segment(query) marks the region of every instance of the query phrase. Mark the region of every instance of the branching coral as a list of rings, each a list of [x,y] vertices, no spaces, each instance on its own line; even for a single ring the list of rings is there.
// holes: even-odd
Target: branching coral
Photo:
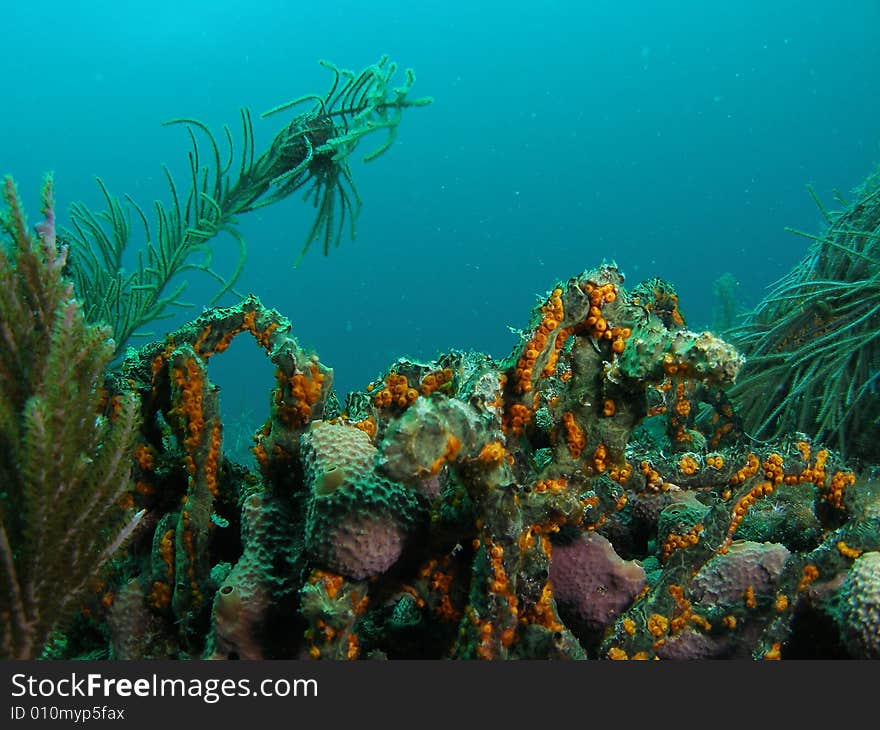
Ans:
[[[820,236],[800,233],[814,241],[805,257],[771,292],[732,334],[748,356],[746,371],[733,392],[748,431],[755,437],[768,438],[796,429],[850,454],[877,460],[880,455],[874,433],[880,423],[880,194],[880,170],[869,177],[857,191],[855,202],[840,201],[845,207],[842,213],[831,213],[818,204],[829,226]]]

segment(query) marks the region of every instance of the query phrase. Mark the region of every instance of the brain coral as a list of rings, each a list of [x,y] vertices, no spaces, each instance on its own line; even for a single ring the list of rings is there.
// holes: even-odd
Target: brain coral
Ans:
[[[395,563],[402,553],[406,532],[391,516],[367,515],[352,513],[341,520],[334,528],[327,544],[324,560],[328,568],[356,580],[360,580],[383,573]]]
[[[863,554],[855,560],[840,589],[841,605],[839,623],[843,640],[850,654],[857,658],[880,659],[880,551],[871,551]]]
[[[306,543],[311,557],[317,564],[356,580],[380,574],[389,568],[400,556],[405,538],[419,511],[418,498],[414,490],[370,472],[353,477],[349,473],[328,491],[320,492],[316,486],[307,512]]]
[[[759,543],[748,541],[734,541],[727,553],[715,555],[698,572],[691,585],[691,595],[696,603],[706,606],[730,606],[742,603],[743,597],[749,589],[753,591],[758,601],[770,599],[775,591],[783,566],[790,553],[783,545],[775,543]]]
[[[314,421],[302,437],[303,455],[306,475],[315,496],[322,496],[333,492],[346,481],[372,470],[376,449],[365,432],[355,427],[343,424]]]

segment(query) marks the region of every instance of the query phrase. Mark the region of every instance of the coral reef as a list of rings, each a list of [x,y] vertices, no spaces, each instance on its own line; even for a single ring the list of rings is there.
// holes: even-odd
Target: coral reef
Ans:
[[[13,185],[7,181],[0,268],[0,581],[0,656],[256,659],[626,659],[878,657],[880,484],[872,470],[851,471],[828,428],[852,424],[854,403],[865,405],[858,418],[873,419],[875,331],[866,331],[877,305],[851,299],[852,287],[827,280],[785,284],[793,291],[840,298],[815,335],[817,360],[799,338],[793,351],[798,408],[810,409],[820,391],[807,382],[852,363],[854,377],[843,401],[835,379],[817,420],[802,410],[792,425],[813,436],[777,424],[769,442],[746,436],[757,408],[771,407],[770,424],[786,405],[755,391],[744,407],[742,387],[728,395],[745,365],[743,354],[717,334],[688,330],[674,287],[656,278],[627,289],[618,267],[606,264],[555,284],[539,303],[508,358],[452,350],[427,363],[403,359],[341,403],[333,389],[333,371],[298,343],[286,318],[250,295],[231,307],[214,309],[110,366],[116,347],[108,328],[90,325],[64,272],[66,248],[56,242],[50,183],[44,194],[44,222],[30,234]],[[275,367],[266,420],[253,436],[254,471],[225,455],[219,391],[210,378],[210,361],[246,332]],[[860,205],[834,221],[836,235],[822,238],[823,253],[858,261],[872,282],[875,184]],[[332,218],[321,201],[344,192],[330,169],[308,169],[323,180],[314,191],[325,245]],[[843,326],[854,353],[827,360],[836,324]],[[294,170],[302,172],[328,150],[313,140]],[[366,126],[394,131],[398,116],[378,116]],[[794,314],[780,317],[780,327],[805,324]],[[361,134],[333,141],[349,152]],[[372,77],[344,77],[362,91]],[[330,92],[324,105],[347,104]],[[782,372],[775,359],[766,376]]]
[[[723,393],[744,366],[738,350],[712,333],[687,330],[674,289],[655,278],[628,291],[616,266],[604,265],[556,284],[537,308],[510,357],[497,360],[481,353],[452,351],[431,362],[397,361],[381,376],[340,403],[332,389],[332,370],[298,344],[286,319],[251,295],[234,307],[215,309],[129,356],[110,384],[110,396],[138,398],[142,421],[134,454],[134,506],[146,511],[142,528],[107,572],[102,590],[83,604],[95,651],[115,656],[329,659],[398,658],[517,659],[777,658],[812,655],[874,656],[877,612],[873,557],[880,548],[880,501],[875,483],[848,470],[836,453],[796,433],[759,446],[742,438],[738,416]],[[277,369],[266,421],[253,437],[257,474],[224,458],[216,388],[209,381],[209,361],[241,333],[249,333]],[[136,638],[124,616],[137,616],[150,635]]]

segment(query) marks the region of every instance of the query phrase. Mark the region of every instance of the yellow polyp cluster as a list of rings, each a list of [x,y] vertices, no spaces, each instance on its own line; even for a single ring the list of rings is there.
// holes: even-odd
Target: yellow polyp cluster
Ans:
[[[846,471],[836,471],[832,477],[831,482],[827,490],[823,494],[823,499],[834,508],[843,510],[845,506],[843,502],[843,497],[847,488],[855,484],[856,478],[854,473]]]
[[[717,448],[721,442],[721,441],[727,434],[733,430],[734,425],[733,421],[727,421],[718,425],[718,426],[708,441],[709,448]],[[713,414],[713,417],[717,417],[717,414]]]
[[[490,592],[499,596],[508,603],[509,608],[514,618],[518,614],[517,601],[515,594],[511,590],[510,583],[505,569],[503,565],[503,557],[504,553],[502,545],[492,544],[488,552],[491,561],[492,571],[492,579],[489,586]]]
[[[652,287],[650,292],[646,292],[642,295],[633,297],[633,304],[641,306],[647,311],[654,311],[666,325],[679,327],[684,326],[685,322],[678,307],[678,296],[666,286],[658,284]],[[643,303],[642,298],[649,298]]]
[[[350,423],[350,425],[363,431],[372,439],[375,438],[377,431],[377,425],[374,416],[369,416],[364,419]]]
[[[614,481],[620,484],[624,484],[628,482],[632,474],[632,465],[625,461],[621,467],[613,467],[609,473],[610,478]]]
[[[492,465],[498,465],[502,463],[507,459],[512,461],[512,457],[510,457],[502,443],[498,441],[488,443],[483,446],[478,456],[479,461]]]
[[[796,590],[800,592],[804,590],[819,577],[819,571],[816,565],[810,564],[806,564],[802,570],[802,575]]]
[[[662,477],[658,471],[654,469],[649,461],[645,460],[640,463],[640,471],[645,477],[647,490],[653,492],[667,491],[670,485],[664,481]]]
[[[691,455],[684,455],[679,462],[678,467],[682,474],[689,476],[697,472],[699,465],[698,461]]]
[[[158,611],[166,610],[171,602],[171,586],[174,582],[174,530],[166,530],[159,542],[159,556],[165,566],[165,580],[154,581],[147,599],[147,604]]]
[[[115,599],[115,595],[112,591],[108,591],[103,594],[101,600],[101,604],[104,609],[109,609],[113,604]]]
[[[662,549],[662,561],[664,562],[677,550],[689,547],[698,543],[700,534],[704,531],[704,527],[701,523],[697,523],[687,532],[681,535],[675,534],[669,534],[665,540]]]
[[[259,330],[256,324],[256,311],[248,311],[243,316],[242,324],[238,327],[225,332],[208,350],[204,347],[212,333],[212,324],[206,325],[200,333],[193,345],[195,352],[205,361],[209,360],[213,355],[225,352],[235,337],[240,333],[246,331],[251,333],[260,347],[268,353],[271,349],[271,335],[279,326],[277,322],[272,322],[263,330]]]
[[[545,350],[550,336],[560,324],[564,316],[564,310],[562,302],[562,289],[558,287],[553,290],[547,301],[541,308],[542,319],[531,339],[527,342],[521,355],[518,359],[515,369],[515,385],[517,393],[526,393],[532,390],[532,377],[534,368],[539,355]]]
[[[134,498],[132,492],[126,492],[119,497],[116,501],[117,506],[123,511],[132,509],[134,506]]]
[[[302,428],[311,420],[312,407],[320,401],[325,375],[320,371],[317,361],[313,359],[307,370],[285,377],[280,370],[275,373],[279,386],[276,390],[275,401],[279,409],[281,419],[287,425],[295,429]],[[290,402],[285,402],[283,384],[289,385],[290,391]]]
[[[618,647],[613,647],[608,650],[607,655],[607,659],[614,661],[624,661],[629,659],[628,655],[625,650]]]
[[[144,471],[149,471],[153,469],[155,461],[155,455],[153,449],[148,445],[139,443],[135,449],[135,460],[140,469]]]
[[[212,324],[207,324],[200,333],[193,344],[194,351],[201,357],[206,360],[214,353],[212,352],[203,353],[203,347],[207,339],[210,335],[212,331]]]
[[[652,613],[647,620],[647,627],[649,632],[656,638],[660,638],[668,632],[669,626],[669,621],[666,616],[656,613]]]
[[[181,523],[183,535],[183,545],[186,556],[187,574],[189,581],[193,603],[198,606],[201,602],[202,596],[196,579],[195,568],[195,549],[193,531],[189,514],[187,509],[181,510]]]
[[[357,635],[350,632],[347,638],[348,644],[348,648],[346,654],[346,658],[349,660],[356,660],[359,654],[359,644]]]
[[[565,328],[561,328],[558,332],[555,339],[552,350],[548,356],[547,362],[541,372],[542,377],[549,377],[556,374],[559,357],[563,347],[570,336],[576,331],[576,327],[569,327]]]
[[[312,585],[316,585],[319,581],[327,595],[330,599],[334,599],[343,585],[344,579],[340,575],[319,569],[314,569],[310,575],[309,582]]]
[[[836,542],[836,547],[840,554],[853,560],[859,557],[863,552],[863,550],[850,547],[843,540]]]
[[[481,638],[477,650],[478,655],[481,659],[490,660],[494,659],[494,654],[492,644],[493,627],[491,621],[486,621],[480,625],[480,634]]]
[[[636,624],[634,620],[626,616],[621,622],[624,632],[630,636],[634,636],[636,632]]]
[[[552,589],[548,581],[544,586],[539,599],[531,608],[527,615],[521,619],[521,623],[532,623],[542,626],[552,632],[562,631],[563,627],[561,623],[557,620],[553,602]]]
[[[164,611],[170,604],[172,594],[170,586],[165,581],[154,581],[149,594],[146,599],[148,605],[158,611]]]
[[[730,485],[735,486],[743,483],[748,479],[756,475],[760,466],[760,461],[754,453],[747,454],[747,460],[746,464],[732,475],[729,481]]]
[[[416,603],[417,607],[421,609],[426,605],[426,601],[421,596],[415,587],[409,585],[403,584],[400,589],[402,592],[412,596]]]
[[[730,630],[734,630],[737,625],[737,620],[734,615],[729,614],[724,616],[721,620],[721,625]]]
[[[602,308],[604,304],[609,304],[615,301],[617,296],[616,286],[612,283],[597,286],[589,282],[582,285],[582,290],[589,296],[591,305],[584,323],[591,335],[597,339],[606,339],[610,340],[615,337],[607,321],[603,315]]]
[[[684,382],[679,382],[676,387],[676,398],[673,404],[673,408],[676,413],[683,418],[687,418],[691,411],[691,403],[687,396],[687,389]]]
[[[778,613],[782,613],[787,609],[789,605],[789,601],[788,597],[784,594],[781,593],[776,596],[774,603],[774,608]]]
[[[564,491],[568,483],[566,478],[560,478],[558,479],[550,479],[537,481],[532,490],[537,493],[552,492]]]
[[[152,382],[156,383],[155,382],[164,365],[166,361],[166,357],[162,354],[159,355],[155,356],[152,362]]]
[[[266,451],[264,446],[259,442],[251,449],[256,459],[258,464],[262,469],[266,469],[268,465],[269,459],[268,453]]]
[[[422,378],[420,382],[420,387],[421,395],[426,396],[442,388],[452,381],[454,371],[450,368],[444,368],[444,369],[426,374]]]
[[[662,359],[663,368],[666,375],[670,377],[680,378],[692,376],[691,367],[686,363],[677,361],[674,355],[670,353],[665,353]]]
[[[606,470],[608,453],[607,448],[604,443],[600,442],[594,451],[592,457],[592,467],[596,473],[601,473]]]
[[[825,479],[825,468],[827,460],[829,456],[829,450],[823,449],[817,453],[814,466],[809,470],[811,479],[810,480],[818,486],[824,483]]]
[[[805,462],[807,463],[810,461],[811,453],[811,448],[809,443],[805,441],[799,441],[796,445],[797,450],[800,452]]]
[[[173,581],[174,570],[175,536],[175,529],[169,529],[163,535],[160,541],[159,554],[161,560],[166,567],[168,580],[169,583]]]
[[[622,354],[625,348],[626,340],[631,336],[631,329],[627,327],[622,328],[618,327],[612,327],[610,331],[610,337],[606,337],[612,341],[611,350],[617,354]]]
[[[706,458],[706,462],[707,466],[716,470],[721,470],[724,465],[724,460],[723,456],[715,454],[717,455],[711,455]]]
[[[443,569],[448,561],[448,556],[444,561],[444,565],[440,565],[437,559],[431,559],[419,570],[418,575],[420,579],[427,581],[431,591],[440,595],[440,599],[435,608],[436,615],[442,621],[450,623],[460,621],[462,613],[453,606],[449,593],[454,579],[454,574]]]
[[[431,474],[438,474],[444,463],[454,461],[460,451],[461,445],[461,441],[450,433],[447,437],[447,443],[445,452],[432,463],[431,470]]]
[[[603,416],[607,417],[611,417],[615,415],[616,410],[616,406],[614,400],[610,399],[606,399],[603,403]]]
[[[743,596],[745,606],[749,609],[753,609],[757,606],[757,602],[753,585],[749,584],[746,589]]]
[[[205,479],[210,492],[215,498],[218,494],[218,471],[221,459],[222,431],[220,420],[215,417],[212,427],[209,444],[209,448],[204,467],[205,473]]]
[[[565,433],[565,437],[569,452],[573,458],[578,459],[586,445],[586,438],[584,433],[580,426],[577,422],[573,413],[568,411],[563,414],[562,420]]]
[[[777,660],[781,660],[781,644],[778,642],[774,642],[769,650],[765,653],[763,658],[766,660],[776,661]]]
[[[271,323],[261,332],[257,327],[255,322],[256,312],[252,311],[245,314],[243,323],[240,331],[248,330],[256,340],[259,346],[268,352],[270,351],[271,347],[270,339],[273,332],[277,329],[278,325],[275,321]],[[226,343],[227,348],[229,343]]]
[[[679,585],[674,584],[667,587],[670,594],[676,602],[676,615],[672,618],[670,625],[672,633],[678,633],[689,623],[698,627],[705,631],[711,631],[711,625],[706,618],[694,612],[690,603],[684,596],[684,589]]]
[[[733,539],[735,533],[751,506],[759,499],[772,493],[775,489],[775,485],[768,481],[759,484],[752,488],[737,501],[732,512],[730,525],[729,525],[726,537],[719,551],[725,553]]]
[[[487,400],[485,403],[486,408],[502,412],[504,405],[504,391],[507,381],[507,376],[503,373],[498,374],[498,387],[492,400]]]
[[[187,435],[184,439],[184,446],[188,455],[187,468],[192,477],[195,472],[195,466],[192,455],[199,444],[205,427],[203,411],[203,379],[201,369],[193,358],[187,358],[182,368],[178,367],[173,368],[172,375],[174,382],[181,391],[180,403],[177,407],[179,411],[185,418]]]
[[[413,404],[420,394],[415,388],[410,387],[406,377],[392,371],[385,379],[383,388],[373,395],[373,404],[380,408],[394,407],[403,409]]]
[[[762,464],[764,471],[765,478],[773,484],[778,485],[782,483],[784,478],[783,458],[779,453],[771,453]]]

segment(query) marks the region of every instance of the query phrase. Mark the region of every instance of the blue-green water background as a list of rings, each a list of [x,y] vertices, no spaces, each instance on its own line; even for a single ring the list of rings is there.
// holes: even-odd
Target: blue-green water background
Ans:
[[[167,2],[2,2],[0,18],[0,173],[13,173],[34,214],[42,173],[54,169],[60,216],[73,200],[100,207],[96,174],[117,194],[128,192],[144,206],[169,197],[160,166],[166,162],[183,181],[188,143],[183,129],[159,126],[163,120],[191,115],[216,129],[237,123],[240,105],[260,112],[305,93],[325,91],[330,75],[315,62],[321,57],[356,70],[386,54],[417,71],[415,93],[435,96],[433,106],[408,112],[391,153],[365,166],[357,155],[352,169],[364,204],[356,238],[324,258],[317,249],[292,269],[314,212],[297,197],[241,219],[250,258],[238,289],[253,292],[293,320],[295,334],[333,368],[340,392],[361,387],[400,355],[429,359],[453,347],[506,356],[516,341],[508,326],[525,327],[537,294],[604,259],[618,262],[631,285],[655,275],[674,282],[690,325],[707,326],[711,319],[713,281],[725,271],[739,279],[742,304],[751,305],[802,256],[808,242],[783,231],[787,225],[818,232],[822,223],[805,185],[832,204],[832,189],[850,190],[880,161],[880,4],[875,0],[744,0],[734,3],[625,1],[561,2],[285,2],[281,0]],[[229,447],[239,453],[249,430],[266,416],[271,370],[252,343],[241,342],[211,364],[211,377],[221,384]],[[217,240],[217,269],[232,267],[236,250],[230,240]],[[187,298],[201,306],[212,292],[211,282],[192,280]],[[285,120],[257,122],[258,143],[267,143]],[[162,332],[199,312],[198,308],[162,324]]]

